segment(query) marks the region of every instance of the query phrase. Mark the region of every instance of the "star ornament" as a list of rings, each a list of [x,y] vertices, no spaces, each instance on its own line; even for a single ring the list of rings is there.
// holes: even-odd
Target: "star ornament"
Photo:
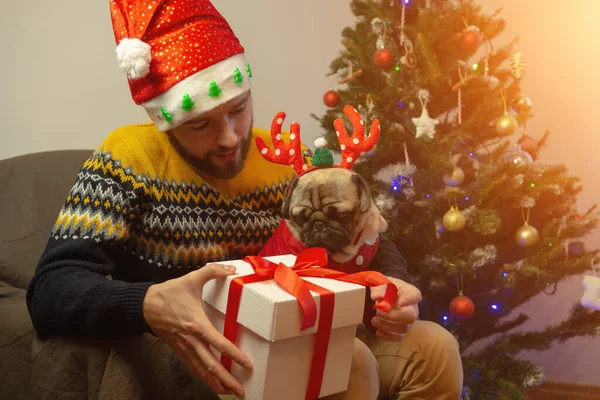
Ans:
[[[416,118],[412,118],[412,122],[416,127],[416,137],[419,138],[426,135],[429,139],[433,139],[436,133],[435,128],[439,123],[438,119],[431,118],[426,107],[423,107],[422,113],[420,117]]]

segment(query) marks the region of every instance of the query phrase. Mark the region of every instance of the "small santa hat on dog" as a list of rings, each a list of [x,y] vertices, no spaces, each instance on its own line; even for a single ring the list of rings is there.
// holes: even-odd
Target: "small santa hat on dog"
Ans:
[[[227,22],[208,0],[110,0],[110,9],[116,43],[116,53],[119,66],[126,73],[133,99],[136,104],[143,106],[152,120],[161,131],[169,130],[250,90],[252,73],[244,55],[244,49]]]

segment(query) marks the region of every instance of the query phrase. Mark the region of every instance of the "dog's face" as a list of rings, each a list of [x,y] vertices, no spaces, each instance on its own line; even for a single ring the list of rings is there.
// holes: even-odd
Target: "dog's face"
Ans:
[[[387,229],[387,224],[373,203],[368,185],[361,176],[347,169],[337,168],[325,168],[310,172],[296,180],[288,193],[283,206],[283,216],[290,230],[295,237],[309,247],[324,247],[336,261],[343,262],[352,258],[363,243],[374,241],[379,233]]]

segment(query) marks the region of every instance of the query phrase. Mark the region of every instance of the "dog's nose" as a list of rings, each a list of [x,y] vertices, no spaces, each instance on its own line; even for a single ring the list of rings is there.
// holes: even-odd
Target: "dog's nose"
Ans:
[[[313,230],[316,231],[323,231],[326,227],[326,226],[323,222],[319,221],[318,221],[313,224]]]

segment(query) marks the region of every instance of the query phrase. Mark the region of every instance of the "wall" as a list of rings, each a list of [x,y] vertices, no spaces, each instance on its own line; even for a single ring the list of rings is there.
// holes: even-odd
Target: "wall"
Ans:
[[[497,43],[505,43],[515,37],[519,37],[518,48],[524,55],[528,64],[522,87],[525,93],[533,100],[535,118],[527,125],[533,135],[541,134],[547,129],[551,131],[547,147],[542,151],[540,162],[567,165],[571,174],[580,177],[584,190],[579,199],[580,210],[586,210],[598,201],[600,184],[594,164],[600,145],[600,122],[597,117],[598,92],[600,88],[600,56],[595,50],[600,39],[600,28],[597,17],[600,11],[600,2],[593,0],[578,0],[567,2],[556,0],[487,0],[479,2],[487,13],[503,8],[502,16],[507,20],[507,27],[502,37],[498,38]],[[525,352],[523,356],[544,366],[548,380],[593,385],[600,385],[600,378],[597,371],[600,354],[600,337],[593,339],[575,338],[544,352]],[[556,293],[551,296],[541,294],[519,310],[531,316],[531,320],[522,327],[526,330],[541,330],[545,325],[564,319],[574,302],[579,301],[583,292],[581,277],[577,275],[560,284]],[[595,230],[586,240],[588,248],[598,248],[600,244],[600,230]]]
[[[95,148],[112,129],[121,125],[147,121],[145,113],[131,101],[125,79],[117,66],[107,1],[91,1],[60,0],[35,4],[4,0],[0,17],[0,52],[3,58],[0,67],[0,116],[4,124],[0,135],[0,159],[37,151],[71,148]],[[594,203],[600,190],[600,183],[595,177],[594,161],[600,144],[600,125],[595,115],[599,85],[600,57],[593,51],[600,40],[597,18],[600,3],[592,0],[565,2],[557,0],[481,0],[489,12],[503,5],[508,24],[505,39],[521,35],[520,48],[528,61],[528,72],[524,84],[525,91],[533,100],[536,117],[529,127],[534,135],[548,128],[553,133],[541,161],[568,165],[572,173],[581,177],[585,188],[580,204],[583,210]],[[257,126],[266,127],[277,110],[286,110],[289,121],[299,120],[305,140],[310,141],[320,134],[317,122],[308,117],[310,113],[321,114],[324,110],[321,99],[325,90],[336,85],[334,77],[325,77],[330,62],[340,48],[340,32],[344,26],[353,24],[353,17],[345,0],[316,0],[290,1],[264,0],[259,2],[215,0],[215,4],[228,19],[245,46],[252,65]],[[544,364],[549,380],[591,384],[598,383],[597,372],[592,371],[600,358],[600,339],[586,340],[577,338],[546,352],[525,355]],[[581,296],[580,276],[559,287],[554,297],[541,295],[523,308],[534,317],[526,328],[541,329],[544,324],[564,316],[569,306]],[[587,241],[591,247],[600,242],[600,232],[595,232]]]
[[[0,16],[0,53],[2,57],[0,80],[1,88],[0,105],[3,127],[0,138],[0,159],[36,151],[71,148],[95,148],[112,129],[125,124],[144,122],[148,119],[144,111],[133,103],[124,75],[119,70],[114,52],[115,47],[107,0],[87,2],[68,0],[41,2],[31,9],[29,3],[3,0]],[[226,17],[245,47],[252,68],[257,126],[269,127],[274,114],[283,109],[288,115],[287,123],[300,122],[305,140],[311,142],[320,134],[318,124],[309,114],[320,114],[326,109],[321,100],[324,93],[335,81],[334,77],[327,78],[328,66],[340,45],[340,33],[345,25],[352,22],[352,15],[346,2],[310,0],[292,2],[272,0],[258,2],[217,0],[213,3]]]

